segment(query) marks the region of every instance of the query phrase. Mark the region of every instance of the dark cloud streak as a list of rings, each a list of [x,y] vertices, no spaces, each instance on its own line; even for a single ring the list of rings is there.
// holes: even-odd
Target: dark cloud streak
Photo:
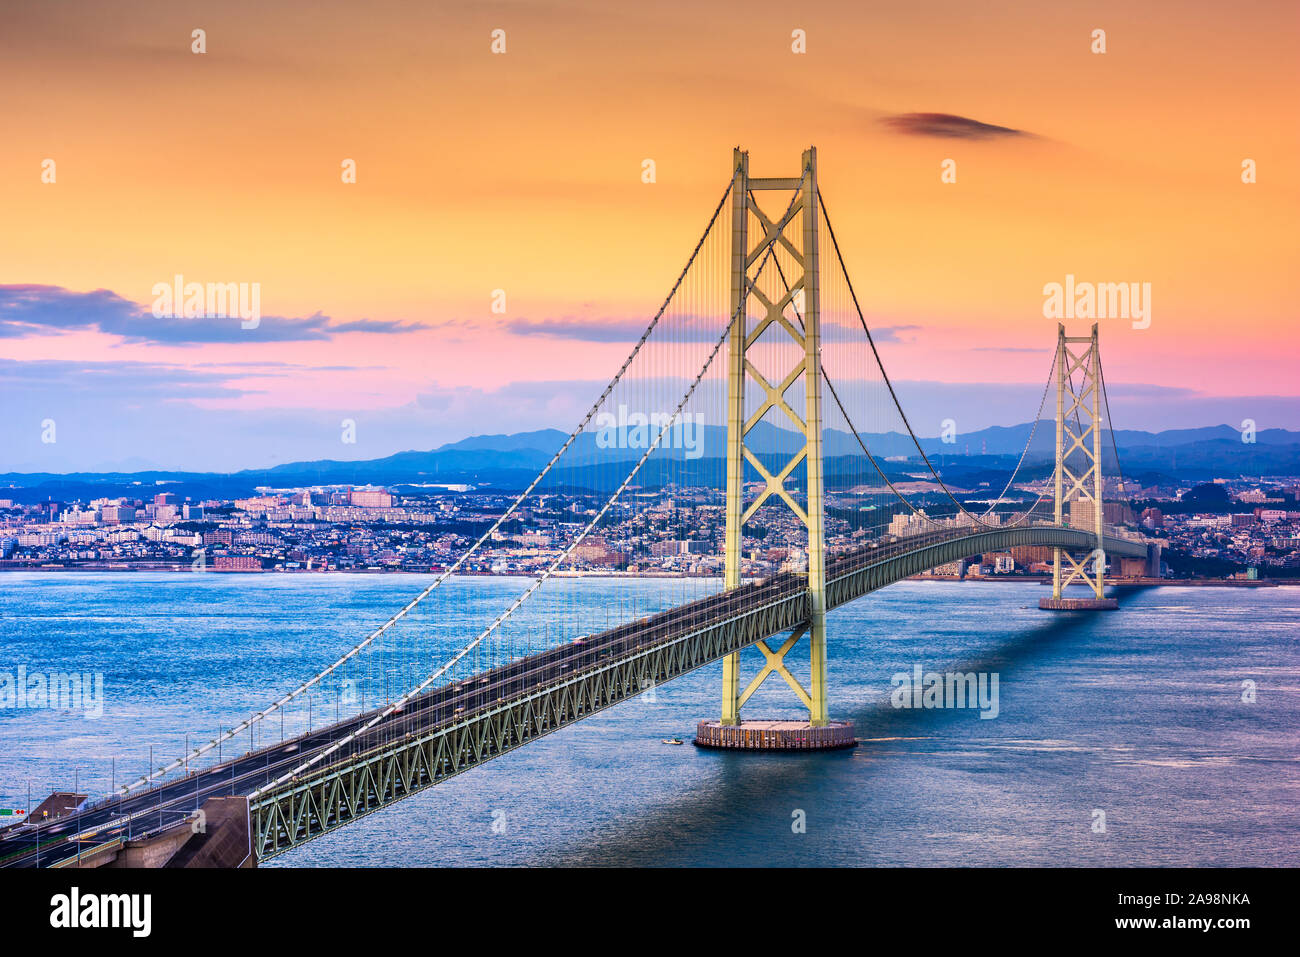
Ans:
[[[907,135],[924,136],[953,139],[981,140],[1031,135],[1022,130],[990,124],[959,115],[943,113],[904,113],[884,117],[881,122],[893,130]]]
[[[351,332],[390,334],[419,330],[419,325],[390,320],[359,319],[335,324],[320,311],[304,317],[261,316],[255,327],[244,329],[239,318],[186,318],[156,317],[150,308],[142,306],[106,289],[80,293],[57,286],[22,284],[0,286],[0,339],[66,332],[91,330],[121,337],[125,342],[182,345],[228,343],[318,341]]]

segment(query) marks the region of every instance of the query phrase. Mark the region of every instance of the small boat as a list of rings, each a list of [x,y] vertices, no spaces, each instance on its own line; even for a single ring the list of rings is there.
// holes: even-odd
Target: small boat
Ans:
[[[670,738],[666,739],[662,739],[662,743],[669,745],[683,745],[684,743],[682,739],[678,738]]]

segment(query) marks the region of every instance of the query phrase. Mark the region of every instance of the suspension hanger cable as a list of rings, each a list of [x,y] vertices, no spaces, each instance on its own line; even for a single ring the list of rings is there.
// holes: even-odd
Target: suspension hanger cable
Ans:
[[[250,793],[250,801],[269,789],[282,784],[350,744],[392,714],[403,709],[408,702],[422,692],[488,638],[552,576],[556,570],[598,524],[640,471],[650,456],[659,446],[672,424],[676,422],[731,333],[733,327],[745,313],[748,296],[746,292],[695,378],[671,415],[667,417],[655,438],[617,488],[581,531],[519,597],[482,632],[415,687],[362,726],[277,779]],[[770,245],[752,281],[756,281],[774,250]]]
[[[704,231],[665,299],[617,372],[560,448],[527,487],[478,539],[429,585],[397,612],[330,665],[270,705],[210,741],[167,764],[118,789],[118,793],[125,794],[160,778],[219,746],[293,701],[351,660],[405,617],[456,572],[514,513],[549,473],[586,427],[630,367],[659,323],[690,270],[725,205],[734,185],[733,176],[709,219]]]
[[[988,527],[992,527],[966,508],[953,494],[934,467],[911,426],[899,400],[893,384],[886,371],[852,284],[820,190],[818,190],[819,205],[842,273],[860,323],[867,337],[871,350],[894,405],[912,441],[929,471],[944,494],[958,510],[976,523]],[[1049,387],[1045,387],[1043,397],[1040,401],[1039,414],[1035,416],[1035,422],[1031,428],[1030,438],[1020,456],[1020,464],[1024,461],[1041,415],[1042,404],[1045,400]],[[1012,477],[1002,495],[1004,495],[1014,481],[1016,472],[1012,472]],[[1045,496],[1045,491],[1030,509],[1036,508]],[[1000,495],[991,508],[983,514],[987,515],[1002,497]],[[1017,520],[1017,524],[1027,518],[1028,513]],[[1052,380],[1049,374],[1048,386]],[[1020,466],[1018,462],[1017,472]]]
[[[1040,419],[1056,366],[1056,359],[1054,355],[1027,442],[1023,448],[1016,466],[1003,489],[986,510],[978,515],[970,511],[952,495],[931,466],[931,471],[949,499],[956,505],[960,513],[967,515],[975,522],[985,527],[997,527],[983,521],[1003,499],[1012,486],[1032,444]],[[941,524],[939,520],[927,515],[902,494],[882,468],[864,443],[858,430],[843,403],[826,368],[825,363],[819,360],[821,371],[828,388],[858,445],[876,471],[886,483],[893,494],[918,517],[935,525]],[[1015,525],[1019,524],[1033,512],[1046,496],[1046,489],[1022,516],[1004,524]],[[790,292],[790,286],[778,261],[777,268],[786,291]],[[804,331],[803,318],[796,307],[792,307],[801,332]],[[913,433],[912,438],[918,449],[925,455]],[[843,275],[851,291],[846,269]],[[880,364],[880,355],[876,354],[877,363]],[[880,370],[884,376],[883,363]],[[842,269],[844,265],[841,257],[840,262]],[[831,226],[827,218],[828,231]],[[836,245],[837,258],[840,253]],[[863,317],[859,308],[859,319]],[[889,390],[893,396],[892,384]],[[834,244],[834,236],[832,232],[831,237]],[[884,381],[889,384],[888,376]],[[893,400],[898,404],[896,395]],[[855,296],[853,304],[857,305]],[[867,334],[870,343],[869,330]],[[864,330],[866,325],[863,319]],[[900,416],[902,411],[899,406]],[[872,348],[874,353],[874,342]]]

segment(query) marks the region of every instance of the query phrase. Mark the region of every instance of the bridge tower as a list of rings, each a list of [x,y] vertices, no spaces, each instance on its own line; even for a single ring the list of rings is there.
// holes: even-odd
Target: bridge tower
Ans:
[[[729,590],[741,586],[743,526],[766,503],[788,508],[807,529],[808,619],[775,650],[764,641],[755,643],[766,661],[741,691],[741,655],[737,653],[724,657],[721,720],[700,722],[696,745],[753,750],[846,748],[856,743],[851,723],[830,721],[827,714],[821,362],[819,256],[819,205],[816,148],[805,150],[798,177],[751,178],[748,153],[737,148],[733,155],[730,316],[736,317],[728,343],[728,398],[725,584]],[[808,710],[809,721],[741,721],[740,708],[772,673],[780,676]],[[772,408],[780,410],[788,420],[781,425],[803,437],[803,446],[779,468],[771,470],[746,438]],[[746,355],[765,333],[793,341],[798,358],[790,369],[765,376]],[[786,657],[806,634],[810,650],[810,686],[806,690],[786,666]],[[788,271],[781,270],[782,285],[775,296],[763,292],[758,278],[774,255],[793,263]],[[758,201],[775,193],[788,195],[794,195],[784,213],[771,217]],[[802,506],[787,485],[799,465],[805,465],[805,494]],[[751,501],[745,502],[745,475],[747,463],[765,485]],[[745,394],[752,384],[764,395],[758,407],[747,411]],[[802,411],[791,407],[786,395],[800,383],[804,400]],[[751,221],[762,231],[756,242],[750,236]]]
[[[1080,560],[1059,546],[1053,550],[1053,589],[1051,597],[1040,599],[1039,608],[1054,610],[1116,609],[1118,600],[1104,596],[1104,576],[1105,572],[1103,482],[1101,459],[1101,412],[1102,392],[1098,345],[1098,326],[1094,323],[1089,336],[1067,336],[1064,324],[1059,324],[1056,363],[1057,386],[1054,490],[1056,526],[1064,525],[1066,503],[1087,502],[1089,507],[1078,510],[1095,536],[1095,546],[1087,556]],[[1065,598],[1062,590],[1076,580],[1088,585],[1094,594],[1090,597]]]

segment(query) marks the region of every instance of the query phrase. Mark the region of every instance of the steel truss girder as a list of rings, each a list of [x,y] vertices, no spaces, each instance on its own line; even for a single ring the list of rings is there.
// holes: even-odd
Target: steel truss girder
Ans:
[[[1052,546],[1064,549],[1091,549],[1097,541],[1092,533],[1073,528],[1045,525],[1006,528],[986,531],[942,541],[828,578],[827,585],[827,609],[839,607],[867,593],[932,568],[984,552],[1031,545]],[[1107,536],[1104,540],[1107,553],[1143,558],[1146,553],[1145,545],[1139,542]]]
[[[809,619],[809,596],[802,590],[771,604],[744,611],[727,620],[696,631],[678,635],[614,661],[565,678],[562,682],[523,694],[439,728],[318,769],[263,794],[250,807],[258,860],[268,859],[583,718],[775,634],[797,627]]]
[[[555,685],[526,692],[451,723],[318,769],[261,795],[249,806],[258,860],[266,860],[588,716],[706,664],[789,630],[794,633],[776,653],[767,647],[768,671],[785,675],[782,659],[810,626],[810,602],[807,592],[798,592],[775,602],[742,611],[727,620],[638,649],[623,657],[570,676]],[[991,530],[934,543],[827,579],[827,608],[837,607],[869,592],[938,565],[984,551],[1023,545],[1050,545],[1078,549],[1092,540],[1086,531],[1051,526],[1033,526]],[[1117,554],[1145,555],[1145,546],[1131,540],[1107,538],[1105,547]],[[745,698],[762,682],[756,678]]]

